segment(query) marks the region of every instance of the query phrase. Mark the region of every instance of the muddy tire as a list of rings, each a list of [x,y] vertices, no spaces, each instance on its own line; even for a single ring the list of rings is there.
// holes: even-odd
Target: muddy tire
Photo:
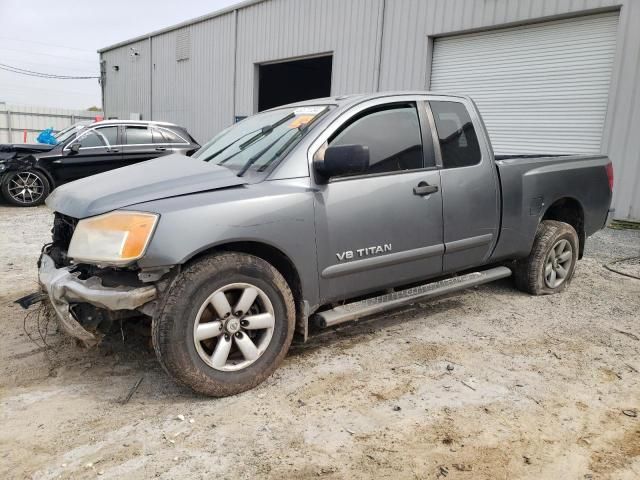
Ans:
[[[570,282],[574,273],[579,252],[579,243],[577,233],[571,225],[557,221],[547,220],[540,223],[538,227],[531,252],[529,256],[517,262],[514,273],[515,285],[520,290],[535,295],[553,294],[563,291]]]
[[[26,207],[32,207],[42,204],[50,193],[51,187],[50,183],[46,175],[38,170],[19,171],[9,172],[2,181],[1,192],[6,201],[15,206]]]
[[[295,325],[295,303],[289,286],[280,273],[267,262],[257,257],[240,253],[224,252],[205,257],[187,266],[179,275],[167,293],[152,324],[152,336],[154,348],[161,365],[178,382],[206,395],[220,397],[236,394],[255,387],[271,375],[285,357],[292,341]]]

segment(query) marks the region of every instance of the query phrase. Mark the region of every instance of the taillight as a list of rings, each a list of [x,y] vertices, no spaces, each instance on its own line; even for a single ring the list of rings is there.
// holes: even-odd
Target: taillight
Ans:
[[[611,162],[610,162],[606,165],[606,169],[610,190],[612,193],[613,191],[614,179],[613,166]]]

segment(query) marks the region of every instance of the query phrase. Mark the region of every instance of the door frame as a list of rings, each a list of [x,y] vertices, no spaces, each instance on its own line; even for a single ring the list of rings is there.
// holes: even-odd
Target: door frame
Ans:
[[[432,121],[426,95],[416,94],[403,94],[371,99],[355,105],[344,111],[329,124],[311,143],[307,151],[307,159],[310,172],[310,188],[318,195],[331,185],[352,181],[402,175],[411,175],[416,176],[422,174],[437,175],[439,180],[441,163],[438,151],[437,139],[433,135]],[[418,116],[423,149],[422,168],[398,171],[356,175],[320,181],[313,167],[313,158],[319,149],[341,128],[347,123],[364,112],[373,108],[384,106],[389,106],[409,103],[415,103]],[[440,229],[441,239],[439,245],[421,245],[414,249],[387,253],[383,255],[355,260],[342,264],[331,265],[321,270],[320,250],[317,253],[319,290],[322,297],[322,283],[331,277],[347,274],[356,274],[371,268],[388,267],[402,264],[414,259],[418,260],[436,256],[440,257],[440,269],[436,275],[425,272],[424,279],[440,275],[444,250],[444,240]],[[441,228],[443,228],[441,190],[438,194],[440,198],[439,214]],[[430,143],[434,146],[432,151],[424,147]],[[367,294],[363,291],[357,294]],[[431,128],[431,132],[426,131]]]
[[[317,188],[325,184],[317,179],[313,165],[313,159],[316,153],[335,132],[351,119],[366,110],[380,106],[412,102],[416,103],[419,116],[423,146],[423,156],[425,155],[424,148],[426,129],[431,129],[430,138],[433,144],[436,166],[425,167],[423,162],[423,169],[410,170],[411,172],[426,171],[440,169],[442,165],[439,143],[433,135],[435,129],[432,115],[428,103],[431,96],[422,94],[399,94],[367,100],[351,107],[336,118],[313,140],[307,151],[307,159],[312,188]],[[406,173],[402,171],[374,174],[366,174],[365,177],[395,175]],[[359,177],[359,176],[329,180],[330,183]]]

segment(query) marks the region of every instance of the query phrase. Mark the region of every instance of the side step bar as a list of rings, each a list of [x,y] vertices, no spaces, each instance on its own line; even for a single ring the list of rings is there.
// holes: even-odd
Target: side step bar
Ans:
[[[391,309],[444,295],[511,276],[512,272],[509,268],[502,266],[482,271],[470,273],[437,281],[400,291],[390,293],[347,304],[341,305],[329,310],[318,312],[314,315],[314,320],[319,327],[325,328]]]

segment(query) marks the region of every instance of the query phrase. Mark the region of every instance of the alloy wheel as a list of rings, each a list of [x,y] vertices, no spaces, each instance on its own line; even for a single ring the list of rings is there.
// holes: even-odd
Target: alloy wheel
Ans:
[[[573,256],[573,249],[571,243],[565,239],[561,239],[552,247],[547,256],[545,263],[545,269],[544,273],[546,286],[553,289],[559,287],[568,277],[572,262]]]
[[[11,177],[8,182],[8,192],[12,199],[21,204],[30,204],[38,202],[44,194],[45,187],[41,178],[37,175],[31,172],[25,171],[27,172],[20,172]]]
[[[236,371],[246,368],[252,364],[264,353],[272,339],[275,325],[275,317],[273,305],[266,294],[256,286],[246,283],[233,283],[220,288],[208,297],[198,311],[194,325],[193,338],[196,349],[200,357],[208,366],[221,371]]]

